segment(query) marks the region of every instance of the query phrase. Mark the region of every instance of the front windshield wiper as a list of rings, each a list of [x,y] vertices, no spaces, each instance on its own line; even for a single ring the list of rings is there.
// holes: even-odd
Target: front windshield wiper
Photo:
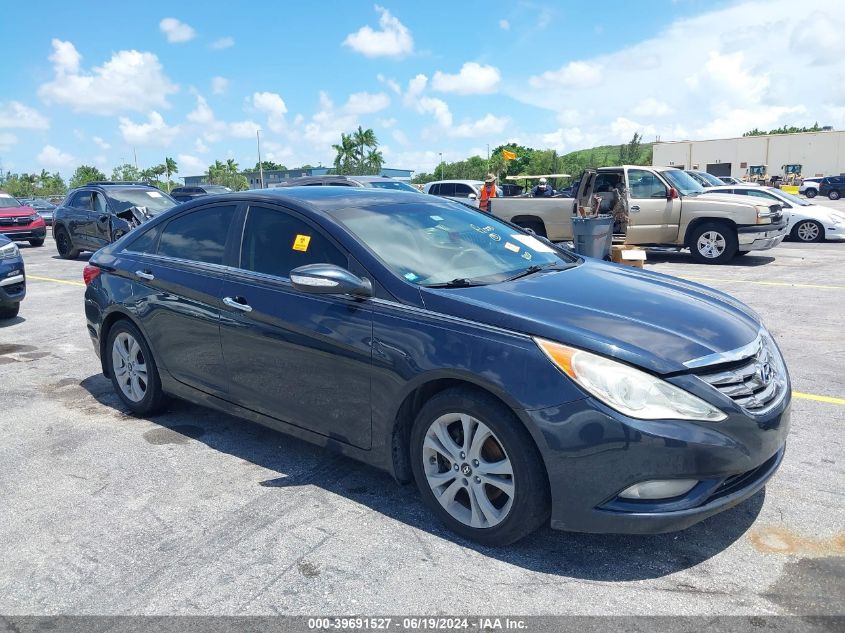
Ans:
[[[457,278],[447,282],[423,285],[427,288],[446,288],[469,287],[486,285],[486,283],[466,278]]]
[[[528,276],[545,270],[554,271],[561,271],[569,269],[575,266],[577,263],[572,262],[564,264],[551,263],[540,265],[532,265],[521,271],[501,281],[507,282]]]

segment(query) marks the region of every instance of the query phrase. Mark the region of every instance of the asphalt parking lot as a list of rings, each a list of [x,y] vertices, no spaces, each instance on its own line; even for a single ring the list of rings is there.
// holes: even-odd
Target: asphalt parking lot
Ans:
[[[794,383],[793,424],[784,465],[766,489],[742,505],[680,533],[641,537],[570,534],[545,529],[507,549],[489,549],[459,540],[427,514],[414,487],[397,485],[388,475],[247,422],[175,400],[164,415],[145,420],[127,416],[102,373],[86,332],[82,305],[84,256],[77,261],[58,260],[52,238],[41,248],[22,247],[28,274],[28,296],[17,319],[0,323],[0,590],[0,614],[118,614],[267,615],[278,614],[616,614],[687,615],[842,614],[845,610],[845,450],[845,380],[841,354],[845,353],[845,243],[794,244],[738,259],[730,266],[702,266],[681,254],[650,255],[646,268],[699,281],[736,295],[763,316],[785,354]]]

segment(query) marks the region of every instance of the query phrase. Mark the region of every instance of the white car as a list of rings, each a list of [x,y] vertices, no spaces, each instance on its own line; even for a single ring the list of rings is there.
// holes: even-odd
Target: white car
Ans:
[[[812,203],[776,188],[744,185],[740,186],[727,186],[709,188],[703,193],[730,193],[762,198],[770,202],[774,201],[780,203],[790,216],[788,221],[787,234],[794,240],[804,242],[816,242],[826,240],[845,240],[845,213],[835,209]]]
[[[478,207],[478,200],[484,182],[480,180],[442,180],[431,182],[424,184],[423,193],[444,197],[477,207]],[[502,197],[503,193],[502,188],[497,186],[497,197]]]
[[[804,178],[799,187],[799,194],[802,194],[809,198],[814,198],[818,193],[819,185],[823,177],[813,177],[811,178]]]

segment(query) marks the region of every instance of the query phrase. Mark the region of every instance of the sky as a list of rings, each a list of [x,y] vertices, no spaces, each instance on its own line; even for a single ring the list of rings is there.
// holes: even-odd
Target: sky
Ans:
[[[636,131],[650,141],[731,137],[753,128],[770,129],[784,124],[845,126],[845,15],[841,0],[716,0],[568,1],[402,2],[242,3],[147,1],[128,10],[116,3],[86,2],[48,2],[4,4],[0,35],[4,53],[0,78],[0,168],[17,172],[50,170],[69,176],[78,164],[94,164],[108,175],[114,165],[136,161],[141,168],[176,158],[181,176],[201,174],[215,160],[235,159],[243,168],[256,164],[256,130],[260,129],[262,157],[292,167],[333,163],[332,144],[359,125],[375,130],[388,167],[430,172],[440,159],[456,161],[508,142],[565,152],[602,144],[627,142]]]

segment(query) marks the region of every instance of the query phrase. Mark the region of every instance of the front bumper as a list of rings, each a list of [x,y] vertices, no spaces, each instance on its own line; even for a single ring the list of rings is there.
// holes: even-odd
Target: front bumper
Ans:
[[[780,226],[773,226],[761,225],[746,227],[739,227],[737,230],[739,251],[767,250],[773,248],[781,243],[787,235],[787,223],[783,222]]]
[[[32,239],[46,239],[46,226],[42,224],[40,227],[17,229],[0,229],[0,234],[2,234],[14,241],[26,241]]]
[[[681,530],[738,504],[757,493],[777,470],[783,458],[790,419],[790,403],[788,395],[769,417],[759,420],[733,412],[721,423],[633,420],[613,411],[591,398],[559,407],[524,412],[540,437],[538,442],[549,477],[552,500],[551,527],[561,530],[600,533],[657,533]],[[617,496],[632,484],[655,479],[696,479],[701,483],[681,497],[666,500],[625,502]]]
[[[12,262],[0,263],[0,307],[11,306],[20,302],[25,298],[26,290],[25,271],[22,259]]]
[[[845,225],[826,225],[825,228],[825,240],[845,240]]]

